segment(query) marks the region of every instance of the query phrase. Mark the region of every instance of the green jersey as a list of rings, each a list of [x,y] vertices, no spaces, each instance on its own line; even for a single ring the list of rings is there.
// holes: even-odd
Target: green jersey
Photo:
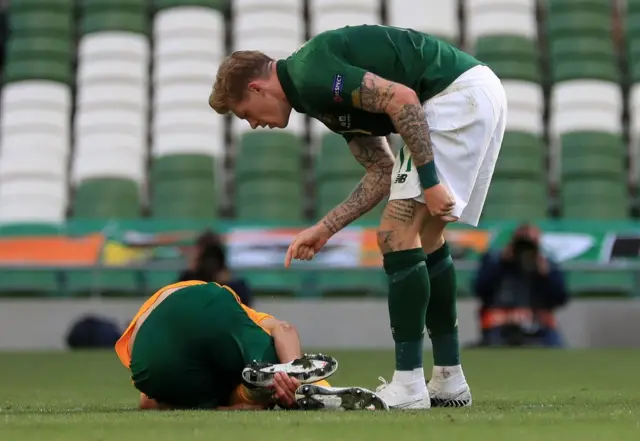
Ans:
[[[426,101],[445,89],[466,71],[482,63],[470,55],[434,37],[413,30],[377,25],[361,25],[324,32],[309,40],[288,58],[277,62],[277,74],[289,102],[296,111],[306,114],[321,121],[331,130],[344,135],[348,140],[350,135],[361,134],[377,136],[384,136],[396,131],[388,115],[370,113],[357,108],[360,100],[359,90],[365,73],[370,72],[387,80],[402,84],[414,90],[421,101]]]

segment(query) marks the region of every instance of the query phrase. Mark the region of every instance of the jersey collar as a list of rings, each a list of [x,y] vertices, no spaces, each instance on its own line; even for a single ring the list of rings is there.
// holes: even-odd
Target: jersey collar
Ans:
[[[276,63],[276,72],[284,93],[290,105],[299,113],[304,113],[303,107],[299,99],[299,95],[288,72],[286,60],[278,60]]]

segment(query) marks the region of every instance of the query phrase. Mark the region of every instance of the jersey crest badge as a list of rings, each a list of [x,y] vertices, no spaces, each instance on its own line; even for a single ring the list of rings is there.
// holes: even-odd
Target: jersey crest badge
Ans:
[[[344,79],[342,75],[338,74],[334,76],[334,79],[332,88],[333,96],[333,101],[339,103],[343,101],[342,94],[344,82]]]

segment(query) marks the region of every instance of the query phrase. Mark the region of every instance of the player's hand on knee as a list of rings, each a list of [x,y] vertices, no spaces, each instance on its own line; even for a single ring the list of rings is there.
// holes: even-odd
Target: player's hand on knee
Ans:
[[[282,372],[277,372],[274,376],[274,397],[278,404],[283,407],[288,408],[294,407],[296,403],[295,398],[295,392],[301,384],[297,380]]]
[[[447,221],[447,217],[454,219],[451,215],[455,206],[455,201],[443,184],[438,184],[425,190],[424,189],[425,203],[429,211],[430,215],[440,217]]]

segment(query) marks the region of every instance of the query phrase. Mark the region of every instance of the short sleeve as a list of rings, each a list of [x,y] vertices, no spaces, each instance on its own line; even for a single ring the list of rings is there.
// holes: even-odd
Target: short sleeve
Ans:
[[[314,110],[321,111],[326,109],[351,108],[359,105],[359,92],[366,70],[349,64],[328,50],[317,50],[307,56],[304,63],[292,75],[297,90],[303,102]]]

